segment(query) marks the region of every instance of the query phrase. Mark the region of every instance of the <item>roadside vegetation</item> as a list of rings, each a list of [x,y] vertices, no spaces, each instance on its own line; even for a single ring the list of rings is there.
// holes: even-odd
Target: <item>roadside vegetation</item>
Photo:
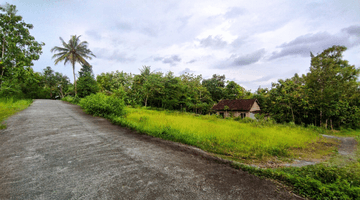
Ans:
[[[4,129],[6,128],[6,124],[3,121],[5,120],[12,115],[28,107],[32,102],[33,101],[28,99],[26,100],[19,100],[12,98],[0,98],[0,129]]]

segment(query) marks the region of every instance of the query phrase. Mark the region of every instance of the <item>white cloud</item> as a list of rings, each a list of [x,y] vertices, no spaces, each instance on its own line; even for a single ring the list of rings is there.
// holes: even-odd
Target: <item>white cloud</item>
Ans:
[[[138,69],[143,65],[151,66],[155,69],[161,69],[165,72],[170,70],[177,74],[187,70],[201,74],[205,77],[210,77],[214,74],[225,74],[227,78],[235,79],[254,91],[260,83],[263,87],[269,87],[271,82],[279,78],[289,78],[284,76],[292,76],[293,71],[304,73],[309,66],[309,51],[317,53],[330,46],[337,44],[347,45],[349,50],[345,58],[349,58],[349,64],[360,64],[360,59],[356,50],[360,38],[356,35],[359,29],[360,16],[357,11],[360,3],[356,1],[342,2],[320,2],[314,3],[310,0],[298,1],[275,0],[271,1],[262,0],[252,1],[227,0],[221,1],[210,0],[186,1],[152,1],[147,2],[136,0],[120,2],[116,0],[100,1],[91,0],[83,1],[75,1],[9,0],[8,2],[16,5],[25,22],[33,24],[35,28],[30,32],[38,40],[46,43],[39,61],[35,62],[34,70],[40,71],[47,66],[53,66],[50,50],[53,46],[60,46],[59,35],[66,40],[73,34],[82,35],[81,39],[89,42],[89,48],[98,56],[90,61],[94,67],[94,72],[98,73],[117,70],[134,73],[139,73]],[[72,78],[72,71],[71,66],[61,67],[52,67]],[[279,70],[287,73],[278,74]]]

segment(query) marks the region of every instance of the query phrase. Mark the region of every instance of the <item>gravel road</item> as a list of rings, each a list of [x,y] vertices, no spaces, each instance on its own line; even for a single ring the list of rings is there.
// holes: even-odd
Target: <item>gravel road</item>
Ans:
[[[0,132],[0,199],[147,199],[251,199],[299,199],[287,191],[268,180],[262,179],[203,156],[187,146],[142,135],[122,127],[113,125],[104,119],[85,114],[78,106],[54,100],[36,100],[29,108],[13,116],[7,120],[8,128]]]

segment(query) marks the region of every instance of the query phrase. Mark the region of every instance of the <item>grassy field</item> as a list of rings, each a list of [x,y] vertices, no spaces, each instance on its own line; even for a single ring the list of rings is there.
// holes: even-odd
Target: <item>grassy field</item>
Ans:
[[[10,116],[28,107],[32,102],[32,100],[18,100],[11,98],[0,98],[0,129],[5,129],[6,127],[6,125],[2,123],[2,122]]]
[[[267,161],[275,158],[286,160],[297,157],[318,158],[334,153],[337,142],[325,139],[316,131],[298,126],[281,125],[277,125],[269,123],[243,123],[229,119],[222,119],[212,115],[198,116],[187,113],[164,111],[160,111],[144,109],[126,108],[127,117],[112,117],[112,120],[116,123],[130,127],[143,133],[170,140],[180,142],[198,147],[206,151],[214,153],[226,158],[242,162]]]

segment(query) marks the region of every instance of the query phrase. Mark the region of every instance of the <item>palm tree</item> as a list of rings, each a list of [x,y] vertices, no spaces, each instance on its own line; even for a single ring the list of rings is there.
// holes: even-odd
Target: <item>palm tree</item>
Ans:
[[[89,56],[97,57],[87,48],[88,43],[85,41],[80,42],[79,37],[80,39],[80,36],[72,35],[68,43],[65,43],[64,40],[60,37],[63,46],[61,47],[56,46],[51,49],[52,50],[50,51],[55,53],[52,58],[56,58],[55,61],[55,65],[56,65],[60,62],[64,61],[64,65],[69,62],[71,62],[73,68],[73,72],[75,89],[75,97],[77,94],[76,84],[75,69],[75,65],[76,61],[77,63],[85,65],[90,66],[88,62],[84,59],[93,59]]]

